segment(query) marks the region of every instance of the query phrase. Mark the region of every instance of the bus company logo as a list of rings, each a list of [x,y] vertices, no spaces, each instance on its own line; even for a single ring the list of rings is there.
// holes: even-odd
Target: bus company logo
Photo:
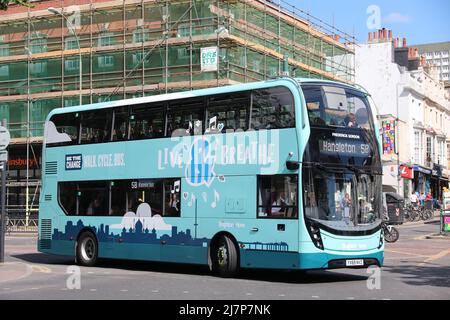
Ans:
[[[199,138],[194,141],[191,146],[190,151],[190,157],[188,162],[186,166],[185,173],[186,180],[190,185],[198,187],[199,186],[205,185],[209,187],[213,181],[216,175],[214,172],[215,158],[211,153],[211,143],[207,139],[203,138]]]
[[[71,155],[66,155],[65,158],[65,170],[81,170],[82,168],[82,155],[80,154],[75,154]]]

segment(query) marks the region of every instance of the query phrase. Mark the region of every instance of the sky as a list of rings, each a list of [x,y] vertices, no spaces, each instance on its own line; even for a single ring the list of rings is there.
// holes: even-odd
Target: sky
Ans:
[[[373,19],[379,15],[375,12],[379,12],[381,27],[393,30],[393,37],[407,38],[408,45],[413,45],[437,42],[450,41],[450,0],[429,0],[425,1],[411,0],[294,0],[283,0],[305,11],[309,11],[311,15],[322,20],[351,35],[355,34],[358,42],[366,42],[370,31],[376,31],[372,28],[376,23],[378,19]],[[277,4],[277,0],[273,1]]]

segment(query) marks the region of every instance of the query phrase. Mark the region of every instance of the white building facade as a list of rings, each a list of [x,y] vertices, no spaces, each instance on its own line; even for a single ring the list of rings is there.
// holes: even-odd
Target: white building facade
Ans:
[[[355,47],[355,82],[367,89],[377,107],[378,117],[382,129],[383,165],[384,172],[383,179],[383,185],[384,191],[396,192],[401,195],[408,198],[412,192],[426,193],[430,192],[438,200],[442,195],[442,187],[448,186],[449,169],[448,160],[450,141],[450,100],[443,84],[429,67],[420,65],[420,60],[416,50],[400,46],[400,41],[385,36],[381,38],[374,38],[365,44],[360,44]],[[406,62],[402,66],[395,62],[399,60],[396,54],[402,51],[407,54]],[[405,39],[402,44],[407,44]]]

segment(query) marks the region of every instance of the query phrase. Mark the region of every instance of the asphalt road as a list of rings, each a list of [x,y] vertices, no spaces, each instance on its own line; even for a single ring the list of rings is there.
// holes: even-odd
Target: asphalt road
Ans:
[[[365,270],[311,271],[304,273],[267,270],[244,270],[236,279],[224,279],[211,276],[207,267],[158,263],[121,261],[111,260],[102,262],[96,268],[80,268],[80,282],[68,272],[73,264],[72,258],[42,254],[36,251],[36,236],[7,236],[6,262],[0,266],[0,299],[125,299],[136,300],[140,299],[163,300],[288,300],[307,299],[314,300],[325,299],[371,300],[424,299],[450,299],[450,240],[428,240],[423,237],[438,231],[438,224],[420,224],[401,225],[399,242],[386,245],[385,265],[382,269],[379,277]]]

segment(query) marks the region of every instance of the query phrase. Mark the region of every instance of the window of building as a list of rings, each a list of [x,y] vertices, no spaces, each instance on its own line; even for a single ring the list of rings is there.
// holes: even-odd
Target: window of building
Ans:
[[[79,62],[80,62],[79,58],[67,58],[64,62],[66,72],[67,71],[72,71],[79,70]]]
[[[65,50],[78,50],[79,48],[77,38],[74,36],[69,36],[71,37],[66,37],[64,40]]]
[[[296,175],[281,175],[277,176],[258,176],[258,218],[298,218],[298,211],[297,207],[298,203],[298,189],[297,191],[298,181]]]
[[[419,164],[421,163],[422,159],[421,155],[422,149],[421,137],[421,133],[419,131],[415,131],[414,134],[414,152],[415,162]]]
[[[0,65],[0,77],[9,77],[9,65]]]
[[[98,41],[98,45],[99,47],[110,46],[114,44],[114,40],[113,35],[114,34],[105,32],[99,35]]]
[[[254,90],[252,93],[250,128],[256,130],[290,128],[295,127],[295,114],[294,99],[292,93],[286,87],[275,87],[273,88]]]
[[[131,110],[130,121],[130,139],[143,139],[160,138],[164,137],[165,130],[165,116],[164,109],[163,105],[157,106],[141,105],[133,106]]]
[[[47,62],[35,61],[30,63],[30,72],[35,75],[43,74],[46,73],[47,69]]]
[[[107,109],[105,110],[98,110],[94,112],[86,112],[82,114],[81,119],[81,130],[80,143],[83,144],[96,143],[107,142],[111,141],[111,125],[112,109]]]
[[[34,37],[41,37],[39,38],[38,38],[30,40],[30,52],[33,54],[41,53],[46,52],[48,51],[47,44],[47,40],[46,35],[39,35],[39,34]]]
[[[98,65],[101,68],[106,68],[113,67],[114,65],[114,56],[110,55],[105,55],[97,57]]]
[[[0,56],[6,57],[4,56],[9,56],[9,44],[0,44]]]

